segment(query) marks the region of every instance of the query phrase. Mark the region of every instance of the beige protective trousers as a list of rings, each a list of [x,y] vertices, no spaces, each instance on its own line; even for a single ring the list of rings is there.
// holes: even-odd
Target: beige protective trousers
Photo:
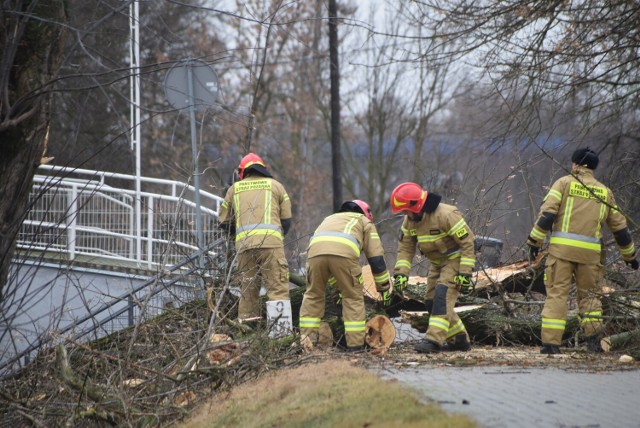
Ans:
[[[432,261],[427,277],[426,302],[430,313],[429,324],[426,334],[426,339],[436,343],[442,346],[447,340],[451,339],[456,335],[462,333],[467,336],[467,341],[470,340],[460,317],[455,313],[454,309],[459,293],[454,281],[454,276],[458,273],[460,260],[458,257],[457,259],[445,259],[437,264]]]
[[[300,330],[301,336],[308,336],[314,344],[318,341],[320,323],[325,311],[325,301],[326,285],[331,275],[336,278],[336,287],[342,295],[343,315],[347,347],[355,347],[364,345],[365,339],[366,318],[362,283],[360,282],[361,268],[357,260],[333,255],[320,255],[307,260],[307,281],[308,287],[304,295],[300,313]]]
[[[287,262],[283,247],[261,249],[263,248],[245,250],[238,255],[238,266],[237,270],[241,283],[241,295],[239,300],[238,317],[240,321],[251,318],[262,316],[259,295],[261,284],[264,285],[269,300],[289,300],[289,274]]]
[[[599,295],[600,289],[599,282],[602,276],[603,268],[600,263],[592,264],[583,264],[564,260],[548,255],[546,262],[545,275],[545,286],[547,295],[542,313],[542,343],[547,344],[560,345],[565,330],[568,307],[568,297],[574,276],[577,288],[577,299],[582,328],[585,336],[592,336],[600,334],[602,330],[602,307]]]

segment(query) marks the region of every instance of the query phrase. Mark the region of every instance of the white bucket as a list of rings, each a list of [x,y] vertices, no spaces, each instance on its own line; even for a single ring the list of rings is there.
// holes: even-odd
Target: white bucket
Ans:
[[[291,305],[289,300],[266,301],[267,317],[268,325],[270,326],[270,330],[268,336],[272,338],[276,338],[292,334],[292,316]]]

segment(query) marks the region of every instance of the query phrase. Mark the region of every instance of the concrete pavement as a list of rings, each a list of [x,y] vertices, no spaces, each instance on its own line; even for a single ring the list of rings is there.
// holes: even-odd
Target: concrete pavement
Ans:
[[[425,336],[399,320],[393,319],[397,330],[396,342],[385,357],[369,368],[385,379],[394,379],[409,388],[414,389],[424,401],[437,403],[446,411],[466,414],[486,428],[536,428],[540,427],[585,428],[640,428],[640,362],[621,363],[619,353],[587,354],[584,349],[562,348],[564,354],[551,356],[539,355],[539,347],[474,346],[470,352],[445,352],[427,355],[414,353],[413,344]]]
[[[422,366],[381,370],[380,375],[387,379],[397,379],[400,383],[417,391],[426,402],[436,402],[446,411],[463,413],[478,421],[483,427],[565,427],[598,428],[640,427],[640,370],[595,372],[549,367],[520,368],[507,366],[485,367],[431,367]]]

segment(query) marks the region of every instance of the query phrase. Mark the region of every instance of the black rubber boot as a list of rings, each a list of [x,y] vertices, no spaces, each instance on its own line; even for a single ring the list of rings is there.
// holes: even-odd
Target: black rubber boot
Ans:
[[[562,353],[558,345],[549,344],[545,344],[543,343],[541,348],[540,350],[540,354],[560,354]]]
[[[592,336],[586,337],[587,352],[592,353],[599,353],[603,352],[600,342],[601,340],[600,336],[594,335],[596,336]]]
[[[424,339],[414,346],[415,351],[419,353],[435,353],[440,352],[442,351],[442,347],[438,344],[434,342],[427,340]]]
[[[363,352],[367,350],[369,348],[365,345],[360,345],[362,346],[348,346],[340,348],[339,347],[340,351],[347,353],[354,353]]]
[[[471,350],[470,344],[465,333],[460,333],[456,335],[455,334],[454,339],[455,339],[453,343],[449,345],[449,349],[453,351],[459,351],[466,352]]]

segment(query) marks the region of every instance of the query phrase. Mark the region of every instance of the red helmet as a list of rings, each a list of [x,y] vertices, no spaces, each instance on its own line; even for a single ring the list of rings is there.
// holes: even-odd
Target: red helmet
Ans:
[[[397,186],[392,192],[390,200],[392,213],[398,213],[404,211],[409,211],[418,214],[421,212],[428,194],[420,185],[410,182],[406,182]]]
[[[345,201],[341,206],[338,212],[360,212],[366,216],[370,221],[373,221],[373,216],[371,210],[369,206],[366,202],[359,200],[353,200],[351,201]]]
[[[253,153],[250,153],[243,157],[238,166],[238,172],[240,179],[244,179],[244,174],[246,169],[254,165],[259,165],[266,169],[266,166],[263,160],[257,155]]]
[[[373,216],[369,205],[365,202],[361,200],[353,200],[352,202],[356,204],[362,211],[367,218],[371,221],[373,222]]]

